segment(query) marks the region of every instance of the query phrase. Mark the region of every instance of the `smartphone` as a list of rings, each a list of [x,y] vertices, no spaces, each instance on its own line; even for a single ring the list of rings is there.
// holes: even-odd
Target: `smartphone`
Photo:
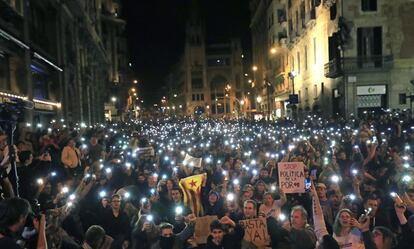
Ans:
[[[313,169],[312,171],[311,169],[311,176],[315,178],[316,180],[317,173],[317,169]]]
[[[305,181],[305,191],[308,192],[311,190],[311,179],[310,178],[306,178]]]

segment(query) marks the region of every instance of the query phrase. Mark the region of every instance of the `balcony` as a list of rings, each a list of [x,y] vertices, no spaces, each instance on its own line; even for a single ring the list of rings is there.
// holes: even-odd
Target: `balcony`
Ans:
[[[325,77],[330,78],[336,78],[346,73],[355,73],[376,72],[380,71],[383,72],[388,71],[392,68],[393,64],[393,57],[390,55],[385,56],[379,55],[380,56],[358,57],[348,57],[340,59],[341,58],[336,58],[325,64],[324,68],[325,72]]]
[[[287,35],[286,31],[282,32],[279,32],[278,35],[279,43],[281,46],[286,45],[287,39]]]

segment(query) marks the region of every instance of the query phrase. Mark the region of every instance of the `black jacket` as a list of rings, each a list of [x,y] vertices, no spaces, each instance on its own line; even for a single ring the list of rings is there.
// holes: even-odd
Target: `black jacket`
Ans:
[[[216,245],[216,244],[212,242],[212,237],[211,235],[208,237],[206,246],[203,248],[208,249],[234,249],[241,248],[241,242],[244,236],[244,230],[240,225],[236,224],[236,226],[232,232],[224,235],[223,238],[222,242],[220,245]]]

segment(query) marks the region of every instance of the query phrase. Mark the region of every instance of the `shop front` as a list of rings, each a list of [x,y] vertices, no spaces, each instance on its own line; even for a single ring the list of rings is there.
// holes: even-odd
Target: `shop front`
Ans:
[[[386,85],[370,85],[366,86],[357,86],[357,94],[356,99],[358,116],[366,112],[370,112],[374,111],[376,112],[387,108],[387,89]]]

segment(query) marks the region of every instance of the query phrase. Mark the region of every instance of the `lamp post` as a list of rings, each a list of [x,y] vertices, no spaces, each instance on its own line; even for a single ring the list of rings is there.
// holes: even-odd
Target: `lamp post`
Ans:
[[[257,94],[256,81],[256,73],[258,69],[259,68],[255,65],[254,64],[252,68],[253,74],[253,81],[251,83],[251,87],[254,88],[255,88],[253,92],[253,99],[252,103],[256,102],[253,100],[256,98],[257,101],[257,97],[255,96],[259,95]],[[256,107],[256,110],[258,110],[260,109]],[[255,104],[256,106],[256,103]]]
[[[294,71],[289,72],[288,75],[289,77],[292,81],[292,87],[293,93],[291,94],[295,94],[295,91],[294,80],[297,75],[297,72],[293,70]]]
[[[268,113],[268,117],[270,121],[271,111],[271,101],[270,97],[271,97],[270,91],[272,87],[271,83],[267,81],[264,83],[266,83],[267,97]]]
[[[289,98],[289,103],[292,107],[292,116],[295,120],[295,112],[294,108],[298,102],[299,101],[295,94],[295,89],[294,80],[297,75],[297,72],[293,70],[292,71],[288,73],[288,77],[292,80],[292,94]],[[290,103],[293,102],[295,103]]]
[[[229,107],[230,109],[230,104],[231,100],[229,93],[231,89],[230,83],[229,85],[228,83],[225,87],[224,91],[225,89],[225,91],[223,99],[224,109],[224,113],[227,114],[227,112],[230,112],[230,110],[227,110],[226,99],[228,96],[229,98]]]
[[[262,97],[260,96],[259,95],[256,99],[256,101],[260,104],[262,101]],[[260,106],[260,105],[259,104],[259,106]]]

